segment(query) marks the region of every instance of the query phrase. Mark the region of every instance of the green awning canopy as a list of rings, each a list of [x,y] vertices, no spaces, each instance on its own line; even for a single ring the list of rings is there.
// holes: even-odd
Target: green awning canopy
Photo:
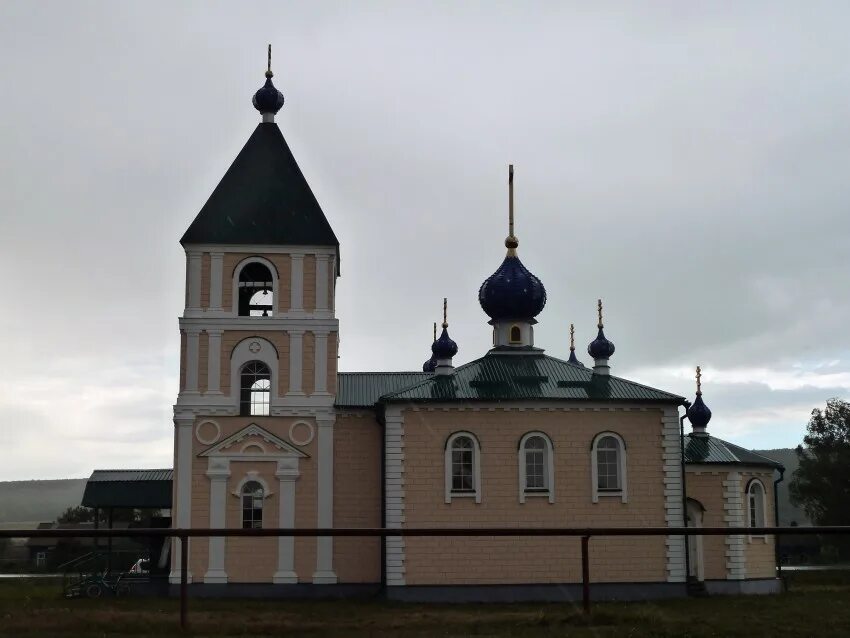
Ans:
[[[153,469],[137,470],[94,470],[87,482],[82,499],[82,506],[102,508],[145,508],[168,509],[172,508],[172,491],[173,469]]]

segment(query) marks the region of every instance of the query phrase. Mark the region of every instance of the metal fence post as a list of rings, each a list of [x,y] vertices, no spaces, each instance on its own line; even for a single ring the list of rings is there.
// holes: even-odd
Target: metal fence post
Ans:
[[[586,615],[590,613],[590,599],[589,576],[589,542],[590,536],[581,536],[582,568],[582,585],[583,611]]]
[[[180,579],[180,624],[181,630],[186,631],[188,628],[188,536],[184,534],[179,535],[181,552]]]

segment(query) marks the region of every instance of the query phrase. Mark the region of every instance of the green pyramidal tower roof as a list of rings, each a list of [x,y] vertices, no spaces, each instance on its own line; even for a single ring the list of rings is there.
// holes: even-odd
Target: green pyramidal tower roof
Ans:
[[[181,244],[294,245],[334,246],[338,249],[339,243],[320,206],[299,167],[278,126],[273,121],[259,124],[224,176],[181,239]]]

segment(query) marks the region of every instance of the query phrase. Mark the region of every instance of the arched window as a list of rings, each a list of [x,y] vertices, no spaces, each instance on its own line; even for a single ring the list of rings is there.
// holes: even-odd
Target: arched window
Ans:
[[[519,446],[519,478],[520,502],[525,502],[527,496],[548,496],[550,502],[554,502],[554,475],[551,440],[545,434],[538,432],[531,432],[521,438]]]
[[[271,316],[273,309],[274,287],[272,274],[268,266],[262,263],[253,261],[246,264],[239,273],[238,284],[238,316]]]
[[[509,339],[510,343],[521,343],[522,340],[521,335],[521,330],[519,326],[515,325],[510,328]]]
[[[269,369],[265,363],[258,361],[248,361],[242,368],[240,374],[240,416],[268,416],[270,404],[271,377]]]
[[[478,441],[471,433],[454,433],[447,441],[445,453],[445,477],[446,481],[445,502],[450,503],[453,497],[473,497],[477,503],[481,500],[480,480],[480,455]]]
[[[598,502],[599,497],[620,497],[623,503],[627,501],[626,480],[626,462],[625,443],[619,435],[613,432],[602,432],[595,437],[591,448],[591,454],[593,502]]]
[[[242,504],[242,528],[249,529],[258,528],[262,528],[263,512],[263,502],[265,495],[264,489],[260,483],[256,481],[249,481],[244,484],[241,492]]]
[[[761,481],[757,479],[752,479],[747,488],[748,527],[764,527],[766,518],[765,513],[765,488]]]

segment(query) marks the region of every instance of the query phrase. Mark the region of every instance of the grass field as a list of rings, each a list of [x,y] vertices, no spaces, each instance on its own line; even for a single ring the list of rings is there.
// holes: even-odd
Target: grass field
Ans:
[[[646,603],[598,603],[588,618],[570,604],[475,605],[418,605],[381,602],[302,602],[215,600],[190,600],[191,636],[302,636],[389,637],[462,636],[523,637],[578,636],[584,637],[667,636],[685,637],[784,636],[850,637],[850,572],[810,572],[791,575],[787,594],[759,597],[718,597]],[[0,583],[0,636],[110,637],[115,636],[181,636],[178,626],[178,601],[173,599],[141,599],[65,600],[58,595],[56,585],[32,582],[14,583]]]

